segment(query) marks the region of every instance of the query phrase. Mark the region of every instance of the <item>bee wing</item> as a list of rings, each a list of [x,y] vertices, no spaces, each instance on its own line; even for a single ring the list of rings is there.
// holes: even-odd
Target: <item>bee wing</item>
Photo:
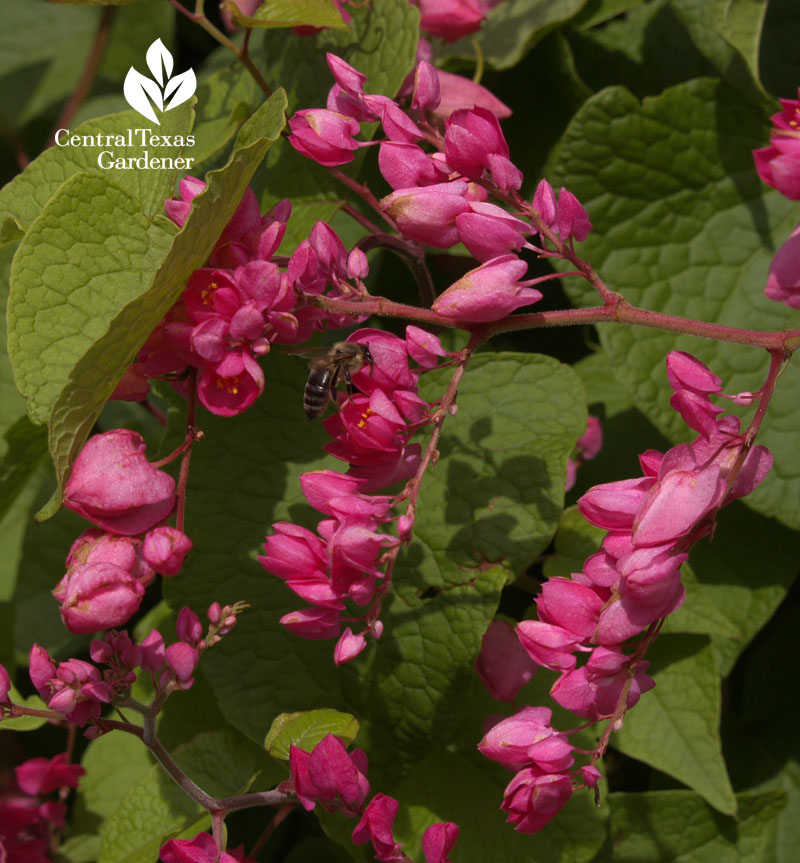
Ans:
[[[281,351],[282,353],[308,359],[316,359],[328,356],[331,350],[331,346],[321,346],[317,347],[305,347],[287,348]]]

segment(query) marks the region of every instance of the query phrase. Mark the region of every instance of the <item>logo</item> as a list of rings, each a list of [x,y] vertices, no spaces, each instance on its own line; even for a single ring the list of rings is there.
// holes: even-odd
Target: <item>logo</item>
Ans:
[[[172,76],[174,62],[171,54],[165,47],[159,38],[152,43],[146,53],[146,63],[153,76],[152,79],[141,74],[132,66],[129,70],[124,81],[123,94],[129,105],[141,115],[160,126],[160,121],[153,107],[154,106],[162,113],[178,106],[186,101],[194,94],[197,84],[195,74],[191,68],[177,75]]]

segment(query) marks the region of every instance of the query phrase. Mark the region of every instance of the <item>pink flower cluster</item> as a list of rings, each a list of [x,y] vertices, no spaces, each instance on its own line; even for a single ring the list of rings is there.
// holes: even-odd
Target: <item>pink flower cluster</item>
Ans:
[[[426,61],[419,62],[415,72],[411,104],[416,120],[390,98],[364,93],[365,76],[333,54],[326,55],[336,82],[328,95],[327,108],[298,111],[290,121],[290,142],[298,151],[324,165],[333,166],[352,161],[356,150],[371,143],[356,141],[362,122],[380,121],[387,139],[380,143],[379,169],[394,191],[380,202],[381,209],[406,239],[444,250],[462,242],[481,264],[449,288],[434,304],[432,309],[447,318],[463,323],[479,323],[497,320],[524,306],[541,300],[542,294],[530,286],[541,280],[521,281],[528,267],[514,252],[531,247],[525,238],[536,232],[530,223],[487,201],[489,193],[524,204],[516,193],[524,177],[509,159],[509,149],[494,111],[479,105],[454,110],[446,117],[444,136],[426,121],[426,114],[440,104],[440,74]],[[532,205],[540,214],[544,224],[564,240],[584,239],[592,228],[585,211],[575,197],[563,188],[557,198],[547,181],[541,182]],[[437,149],[431,153],[419,146],[425,140]]]
[[[138,609],[147,586],[158,573],[169,577],[179,571],[193,543],[177,528],[158,524],[171,514],[175,504],[175,480],[146,460],[144,442],[139,434],[126,429],[118,429],[90,437],[73,464],[71,474],[64,488],[64,505],[98,525],[81,534],[71,548],[66,561],[66,573],[52,593],[59,602],[63,623],[72,633],[89,633],[122,625]]]
[[[680,444],[663,453],[650,450],[640,456],[643,477],[595,486],[579,500],[580,511],[589,522],[608,531],[599,551],[586,560],[583,571],[568,578],[550,578],[536,600],[538,620],[526,620],[517,625],[519,640],[534,663],[560,674],[549,693],[559,705],[588,720],[620,719],[653,684],[640,650],[625,651],[630,640],[678,608],[685,596],[679,573],[692,545],[712,532],[718,510],[756,488],[769,471],[773,458],[764,446],[750,446],[736,419],[711,402],[711,396],[722,396],[720,379],[694,357],[682,352],[671,352],[667,359],[667,377],[674,392],[670,403],[698,435],[692,444]],[[508,787],[503,805],[519,831],[538,830],[563,806],[576,786],[576,775],[568,773],[574,759],[564,736],[549,727],[550,711],[543,708],[528,708],[494,726],[479,747],[484,754],[520,772]],[[597,777],[592,761],[578,776],[584,785],[594,787]],[[727,397],[749,405],[757,397],[750,393]]]
[[[14,771],[16,781],[8,779],[0,792],[0,859],[14,863],[49,863],[50,836],[53,830],[65,826],[66,806],[63,800],[42,800],[43,796],[62,789],[77,788],[79,779],[86,771],[80,765],[67,763],[67,754],[59,754],[52,758],[33,758],[17,766]]]
[[[292,207],[286,199],[262,216],[255,194],[248,187],[236,211],[211,252],[208,266],[194,271],[180,300],[152,333],[113,398],[143,399],[147,396],[150,378],[168,378],[181,393],[185,391],[187,369],[197,369],[197,396],[209,412],[228,417],[248,409],[263,391],[266,378],[256,358],[267,354],[272,344],[297,344],[308,340],[314,330],[323,328],[324,312],[304,303],[304,298],[318,295],[330,286],[328,296],[347,298],[360,295],[368,269],[366,257],[358,248],[348,255],[338,235],[323,222],[318,222],[307,239],[300,243],[283,271],[272,258],[281,243]],[[181,199],[165,201],[166,214],[181,227],[187,220],[192,200],[206,188],[202,181],[188,176],[179,183]],[[329,327],[352,322],[352,317],[341,322],[328,316]]]
[[[334,439],[324,449],[351,466],[346,474],[326,470],[303,474],[300,487],[312,507],[329,517],[318,524],[317,533],[290,523],[276,523],[265,544],[266,554],[259,559],[263,567],[280,578],[312,607],[285,615],[280,621],[290,630],[306,638],[326,639],[339,636],[348,601],[369,609],[365,614],[345,619],[364,621],[364,631],[354,634],[350,626],[340,636],[333,655],[337,664],[351,660],[366,646],[366,634],[379,637],[383,628],[377,616],[385,571],[381,570],[383,549],[394,549],[409,536],[412,525],[407,518],[400,521],[398,538],[378,531],[396,519],[391,512],[395,499],[374,493],[414,476],[420,464],[420,445],[408,443],[412,433],[427,421],[428,404],[416,394],[420,370],[409,367],[410,357],[423,369],[435,367],[438,357],[447,355],[436,337],[416,327],[408,326],[405,340],[380,330],[362,329],[351,335],[350,341],[368,346],[374,362],[363,367],[352,377],[360,392],[344,400],[339,410],[322,423]]]
[[[50,709],[64,715],[68,722],[81,726],[99,719],[103,705],[125,696],[137,677],[137,669],[149,673],[157,695],[191,687],[194,683],[193,674],[201,654],[234,627],[239,608],[213,603],[208,610],[209,629],[206,635],[199,617],[186,606],[179,612],[176,624],[178,641],[165,647],[164,638],[154,629],[137,645],[126,632],[109,631],[102,640],[92,641],[90,648],[91,662],[73,658],[56,664],[44,648],[34,644],[30,652],[29,670],[31,681]],[[85,736],[96,737],[101,731],[94,723]],[[0,695],[3,695],[3,678],[0,674]],[[9,693],[5,686],[5,700]]]
[[[278,786],[284,790],[294,791],[305,810],[312,811],[318,801],[329,812],[339,811],[348,817],[360,819],[352,834],[353,843],[361,844],[371,840],[375,853],[375,859],[384,863],[400,863],[407,860],[393,834],[393,824],[399,808],[398,801],[382,793],[377,794],[364,806],[371,787],[365,775],[368,767],[366,754],[358,748],[349,754],[340,739],[328,733],[309,753],[292,745],[290,749],[291,780]],[[451,822],[441,822],[428,827],[421,841],[427,863],[449,863],[448,855],[458,838],[459,827]]]
[[[769,147],[753,151],[756,168],[763,182],[773,187],[790,200],[800,200],[800,100],[780,99],[782,110],[772,117],[773,128]],[[785,304],[792,308],[800,308],[800,225],[798,225],[779,249],[771,262],[765,293],[768,298]]]

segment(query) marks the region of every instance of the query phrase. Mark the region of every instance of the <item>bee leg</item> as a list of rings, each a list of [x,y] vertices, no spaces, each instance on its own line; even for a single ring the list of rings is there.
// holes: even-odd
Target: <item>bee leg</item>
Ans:
[[[344,373],[346,385],[346,389],[349,400],[355,395],[355,388],[352,382],[351,374],[349,369],[344,369]]]

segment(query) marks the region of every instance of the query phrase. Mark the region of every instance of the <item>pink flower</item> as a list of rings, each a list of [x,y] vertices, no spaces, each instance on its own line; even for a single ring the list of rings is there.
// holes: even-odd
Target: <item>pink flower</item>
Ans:
[[[447,172],[441,161],[433,158],[414,143],[386,141],[379,146],[378,164],[382,175],[392,188],[396,190],[422,187],[444,183],[447,178]]]
[[[527,286],[531,282],[521,282],[520,278],[527,271],[527,264],[513,255],[503,255],[492,259],[467,273],[437,298],[432,307],[434,311],[455,321],[470,323],[481,323],[499,320],[518,308],[536,302],[543,297],[538,290]]]
[[[439,75],[434,66],[422,59],[414,69],[414,80],[412,96],[412,106],[422,112],[435,110],[440,105],[440,86]]]
[[[354,829],[352,835],[352,841],[357,845],[372,841],[376,859],[382,863],[402,863],[403,857],[400,844],[395,841],[393,835],[393,823],[399,807],[398,801],[379,792],[370,802],[365,809],[359,822]]]
[[[459,834],[459,826],[452,822],[439,822],[431,825],[425,830],[421,842],[423,852],[425,856],[426,863],[451,863],[448,855],[457,841]]]
[[[232,416],[242,412],[252,405],[263,391],[265,382],[263,371],[248,349],[244,348],[238,351],[227,352],[220,362],[205,366],[201,371],[198,382],[198,398],[209,411],[220,416]]]
[[[434,36],[443,38],[445,42],[455,41],[480,29],[484,16],[484,12],[477,0],[418,0],[421,14],[420,29]]]
[[[563,673],[551,690],[551,696],[560,705],[582,717],[593,720],[599,720],[613,715],[629,678],[628,659],[619,647],[601,647],[594,650],[586,666]],[[653,688],[655,683],[645,672],[650,663],[641,661],[636,664],[636,668],[628,690],[625,705],[628,710],[637,703],[641,694]]]
[[[593,588],[565,578],[551,578],[546,581],[536,602],[539,620],[566,629],[582,639],[590,638],[597,624],[598,617],[603,606],[603,600]]]
[[[366,646],[366,639],[363,633],[358,634],[354,634],[348,626],[342,634],[337,642],[334,651],[334,663],[338,666],[346,663],[352,660],[362,652]]]
[[[322,805],[330,811],[340,810],[350,817],[354,817],[360,813],[370,787],[365,774],[367,767],[366,757],[363,751],[358,749],[349,754],[340,739],[328,733],[313,749],[308,760],[308,776]]]
[[[782,111],[772,116],[773,129],[770,140],[770,146],[753,151],[756,168],[763,182],[775,188],[782,194],[792,200],[800,200],[800,136],[798,136],[798,121],[800,117],[800,101],[781,99]]]
[[[193,673],[199,660],[199,656],[197,650],[187,643],[179,641],[167,647],[165,653],[166,664],[175,675],[176,680],[182,689],[189,689],[193,684]]]
[[[552,712],[546,707],[525,707],[512,716],[495,724],[479,743],[478,748],[484,755],[511,769],[535,765],[540,770],[550,773],[564,772],[575,762],[572,753],[573,747],[566,741],[566,736],[555,731],[550,724]]]
[[[0,703],[7,703],[11,685],[10,677],[5,667],[0,664]]]
[[[144,538],[143,555],[148,564],[161,574],[165,576],[173,576],[179,572],[183,564],[185,557],[191,549],[193,544],[185,534],[175,528],[164,526],[149,531]]]
[[[765,291],[765,295],[772,300],[783,303],[792,308],[800,308],[800,223],[777,251],[771,262]],[[800,189],[800,178],[797,185]]]
[[[61,753],[51,759],[41,758],[33,758],[16,767],[15,772],[18,784],[21,790],[30,795],[48,794],[63,787],[77,788],[79,779],[86,771],[81,765],[67,763],[67,754]]]
[[[491,622],[484,635],[480,651],[475,663],[475,670],[487,691],[495,700],[512,702],[519,691],[532,677],[536,670],[536,664],[532,661],[523,647],[512,626],[504,620],[497,619]]]
[[[337,637],[342,629],[338,611],[334,609],[320,608],[309,608],[288,613],[280,618],[280,623],[294,633],[302,637],[312,639],[327,639]]]
[[[535,768],[529,768],[519,771],[506,788],[501,808],[508,813],[508,821],[516,825],[515,830],[524,833],[533,833],[542,829],[566,804],[573,793],[570,779],[567,775],[542,773]]]
[[[224,850],[219,852],[212,836],[207,833],[201,833],[191,840],[183,840],[171,839],[160,848],[160,859],[165,863],[256,863],[256,861],[245,857],[241,846],[228,852]]]
[[[113,564],[101,562],[84,564],[71,571],[59,586],[61,601],[60,613],[65,626],[73,633],[90,633],[120,625],[126,622],[138,608],[144,593],[144,588],[140,582],[123,569]]]
[[[445,156],[449,166],[469,179],[479,179],[485,168],[489,167],[488,154],[495,154],[508,158],[509,150],[497,119],[491,111],[480,107],[455,110],[447,120],[445,136]]]
[[[596,485],[580,498],[577,505],[585,519],[596,526],[609,530],[627,530],[633,527],[634,520],[650,489],[655,483],[653,478],[645,477]]]
[[[165,214],[181,228],[189,216],[191,201],[204,190],[206,185],[204,181],[187,175],[180,180],[179,187],[180,200],[176,200],[170,199],[165,202]]]
[[[466,199],[467,185],[464,181],[458,180],[419,187],[401,188],[381,200],[381,206],[396,223],[398,228],[405,236],[435,248],[449,248],[459,241],[455,220],[457,216],[469,210],[469,205]]]
[[[151,465],[144,456],[145,444],[140,434],[126,429],[119,429],[92,436],[85,444],[72,466],[71,475],[64,488],[64,505],[111,533],[133,535],[142,533],[159,523],[171,513],[175,500],[175,481],[167,474]]]
[[[567,670],[575,667],[576,661],[574,652],[582,642],[582,638],[574,633],[561,627],[535,620],[521,621],[517,626],[517,634],[523,646],[533,661],[542,666],[557,671]]]
[[[525,243],[525,235],[531,232],[531,226],[527,223],[517,219],[500,207],[489,203],[474,202],[470,204],[470,211],[456,217],[456,224],[460,239],[475,258],[483,262],[521,248]]]
[[[297,151],[324,166],[334,166],[344,164],[354,159],[354,152],[361,144],[353,138],[360,132],[360,125],[355,119],[326,109],[306,109],[297,112],[289,121],[291,132],[288,140]]]

